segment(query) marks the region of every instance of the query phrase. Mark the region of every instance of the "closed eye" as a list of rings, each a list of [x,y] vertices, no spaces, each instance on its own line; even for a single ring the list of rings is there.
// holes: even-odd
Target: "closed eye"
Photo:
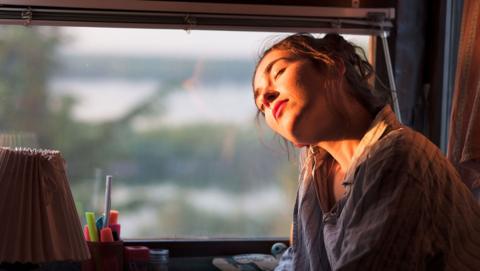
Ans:
[[[283,74],[286,69],[286,67],[281,69],[275,74],[274,79],[276,79],[282,74]]]

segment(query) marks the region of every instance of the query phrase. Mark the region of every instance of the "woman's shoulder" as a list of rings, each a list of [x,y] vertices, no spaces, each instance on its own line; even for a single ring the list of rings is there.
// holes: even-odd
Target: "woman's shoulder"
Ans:
[[[387,154],[399,157],[403,157],[405,154],[409,159],[421,158],[421,159],[429,157],[432,155],[441,155],[441,152],[438,147],[422,134],[406,126],[401,126],[403,127],[394,130],[388,131],[372,146],[371,154]],[[387,157],[389,155],[382,155]]]
[[[402,126],[401,128],[389,131],[374,144],[371,147],[367,155],[368,164],[375,165],[381,170],[391,170],[396,167],[400,167],[403,173],[410,174],[420,177],[428,173],[438,173],[441,171],[447,171],[456,175],[456,171],[447,159],[442,153],[436,145],[420,133],[406,126]]]

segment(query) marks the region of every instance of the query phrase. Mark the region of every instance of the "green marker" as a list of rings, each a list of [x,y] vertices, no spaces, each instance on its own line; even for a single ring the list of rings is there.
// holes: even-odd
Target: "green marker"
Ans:
[[[95,216],[94,212],[85,212],[87,222],[88,226],[89,233],[90,239],[91,241],[98,242],[98,233],[95,222]]]

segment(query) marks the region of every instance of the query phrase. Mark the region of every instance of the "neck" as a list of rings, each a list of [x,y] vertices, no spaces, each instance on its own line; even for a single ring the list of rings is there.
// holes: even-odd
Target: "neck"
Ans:
[[[334,158],[335,162],[339,164],[341,173],[346,173],[352,162],[353,157],[354,153],[360,142],[361,138],[357,138],[353,139],[347,139],[335,141],[331,141],[321,142],[316,145],[320,147],[326,151]]]
[[[324,141],[318,142],[316,145],[329,153],[333,157],[340,167],[341,173],[346,173],[353,161],[353,156],[364,135],[370,126],[373,119],[370,113],[358,104],[355,109],[347,113],[350,123],[339,129],[339,133],[341,136],[334,140]]]

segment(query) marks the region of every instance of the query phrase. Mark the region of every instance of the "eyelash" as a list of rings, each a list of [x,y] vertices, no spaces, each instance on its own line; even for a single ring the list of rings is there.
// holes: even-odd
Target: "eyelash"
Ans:
[[[265,109],[263,104],[262,103],[259,107],[259,111],[263,114],[264,114]]]
[[[283,71],[284,72],[286,68],[282,68],[275,74],[274,79],[277,79],[282,73],[283,75]]]

